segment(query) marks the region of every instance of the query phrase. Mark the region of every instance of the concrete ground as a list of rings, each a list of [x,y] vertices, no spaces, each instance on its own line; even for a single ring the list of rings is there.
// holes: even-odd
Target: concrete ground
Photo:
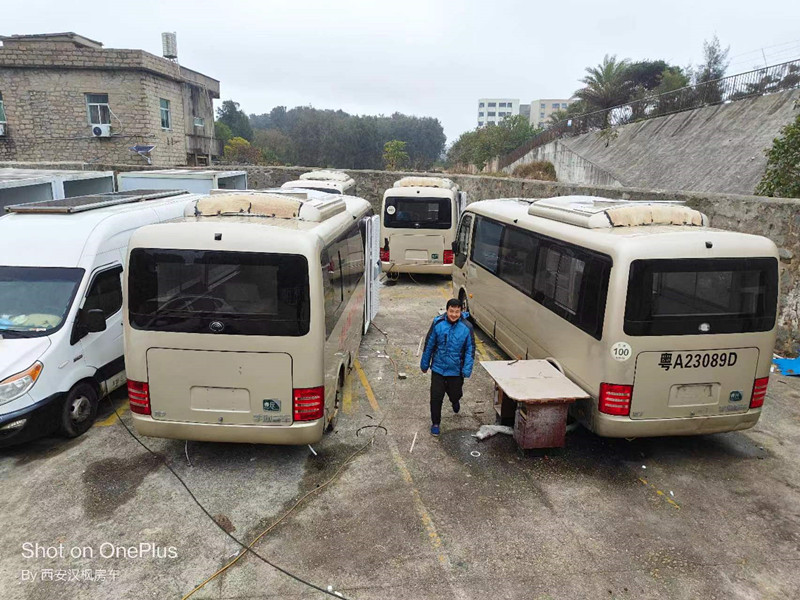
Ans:
[[[626,440],[601,439],[582,429],[569,434],[566,449],[522,454],[507,435],[480,441],[470,435],[482,424],[494,422],[491,381],[479,366],[467,384],[459,416],[445,406],[441,437],[429,435],[427,377],[419,373],[417,349],[430,321],[449,296],[447,281],[438,277],[406,279],[383,289],[377,326],[365,337],[356,369],[349,378],[338,429],[313,448],[218,444],[145,439],[145,443],[166,459],[216,520],[240,540],[251,542],[309,492],[316,491],[253,546],[261,556],[309,581],[354,599],[416,598],[630,598],[779,599],[798,596],[800,576],[800,380],[773,375],[761,421],[750,431],[697,437]],[[238,546],[207,518],[168,469],[129,436],[105,402],[99,423],[83,437],[70,441],[52,438],[0,452],[0,549],[0,598],[7,600],[182,598],[228,563]],[[325,597],[251,556],[244,557],[190,597],[200,599],[320,598]],[[480,332],[479,359],[502,355]],[[62,544],[64,557],[36,558],[36,543],[56,553]],[[130,424],[123,393],[112,400]],[[397,381],[391,359],[409,377]],[[150,543],[141,557],[129,549]]]

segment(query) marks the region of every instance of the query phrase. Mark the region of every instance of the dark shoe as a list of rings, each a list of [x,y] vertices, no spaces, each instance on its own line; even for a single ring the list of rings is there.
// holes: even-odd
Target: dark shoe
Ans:
[[[431,434],[434,436],[439,436],[440,432],[440,428],[439,425],[432,425],[431,428]]]
[[[452,403],[453,412],[457,415],[460,411],[460,401],[455,401],[457,402]]]

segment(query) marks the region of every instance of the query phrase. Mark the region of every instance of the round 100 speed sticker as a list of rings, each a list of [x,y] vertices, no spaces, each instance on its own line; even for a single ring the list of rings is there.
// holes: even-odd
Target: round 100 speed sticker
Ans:
[[[617,342],[612,346],[611,350],[611,354],[614,359],[621,362],[626,361],[632,356],[632,348],[628,343],[624,342]]]

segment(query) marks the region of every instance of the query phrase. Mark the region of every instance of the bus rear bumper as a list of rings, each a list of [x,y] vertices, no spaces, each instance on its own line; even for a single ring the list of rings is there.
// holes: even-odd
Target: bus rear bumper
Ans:
[[[452,275],[453,269],[453,264],[443,264],[409,263],[403,264],[391,262],[381,262],[383,272],[422,274]]]
[[[699,435],[742,430],[753,427],[757,422],[761,413],[761,409],[752,409],[745,413],[701,417],[639,420],[596,413],[594,417],[592,429],[598,436],[624,438],[670,436]]]
[[[318,442],[322,438],[324,426],[324,418],[311,422],[303,422],[288,426],[272,425],[245,425],[174,422],[156,420],[149,416],[132,414],[135,427],[138,433],[145,436],[196,441],[288,445],[304,445]]]

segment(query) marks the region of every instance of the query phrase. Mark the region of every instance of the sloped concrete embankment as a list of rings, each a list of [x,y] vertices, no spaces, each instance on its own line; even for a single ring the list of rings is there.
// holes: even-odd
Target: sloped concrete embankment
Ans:
[[[613,179],[621,185],[652,189],[702,191],[724,193],[752,194],[765,171],[767,150],[782,128],[796,117],[800,103],[800,90],[793,90],[707,107],[629,124],[614,129],[611,136],[594,133],[559,140],[535,149],[505,170],[512,172],[514,166],[535,160],[550,160],[555,165],[559,181],[571,183],[609,185]]]

